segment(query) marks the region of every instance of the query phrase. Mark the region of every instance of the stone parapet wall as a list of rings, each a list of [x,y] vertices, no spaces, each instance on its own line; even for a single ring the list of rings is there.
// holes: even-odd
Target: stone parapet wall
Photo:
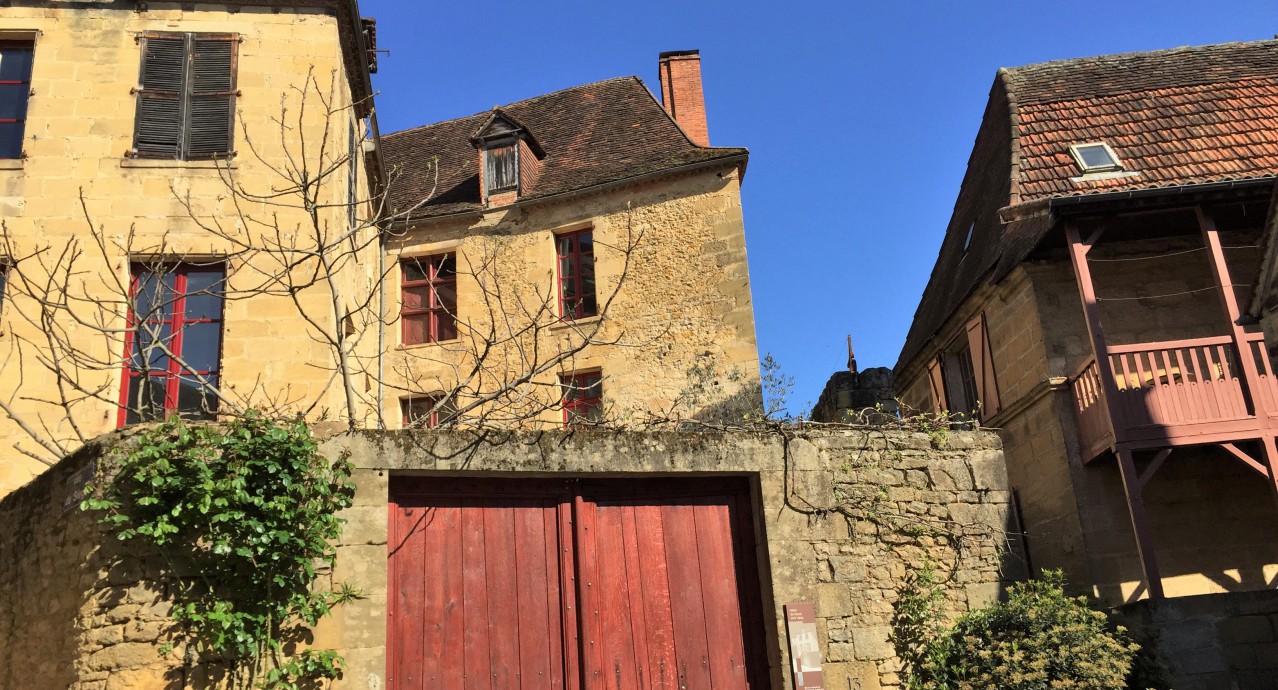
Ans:
[[[1151,639],[1168,672],[1171,685],[1178,690],[1228,690],[1232,688],[1244,688],[1248,690],[1278,690],[1278,591],[1269,590],[1171,598],[1156,602],[1145,600],[1119,607],[1119,619],[1139,634]]]
[[[782,605],[793,600],[814,602],[828,688],[845,688],[851,680],[865,690],[901,686],[901,668],[889,636],[896,592],[911,569],[932,562],[947,576],[948,610],[955,614],[996,599],[1002,589],[1001,571],[1009,498],[998,437],[988,432],[933,432],[844,430],[789,432],[575,432],[525,433],[477,438],[464,432],[366,432],[333,437],[324,443],[326,454],[346,454],[356,465],[357,503],[349,509],[336,567],[320,584],[350,582],[365,598],[340,608],[314,631],[313,645],[342,650],[350,667],[335,688],[385,688],[388,497],[394,476],[544,477],[549,476],[629,477],[650,476],[744,477],[752,487],[762,602],[773,613],[765,625],[772,688],[790,688]],[[62,510],[75,499],[82,471],[122,437],[112,436],[83,450],[0,502],[0,521],[20,527],[0,534],[0,690],[30,688],[30,678],[54,678],[51,687],[97,690],[151,687],[205,687],[209,669],[183,667],[180,653],[162,658],[155,649],[165,637],[167,606],[160,558],[125,553],[79,509]]]

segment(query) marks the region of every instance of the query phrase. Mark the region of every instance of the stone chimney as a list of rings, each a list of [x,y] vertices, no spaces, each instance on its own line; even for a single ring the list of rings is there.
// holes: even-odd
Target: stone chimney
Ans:
[[[700,146],[709,146],[708,128],[701,76],[699,50],[662,52],[659,57],[659,65],[662,100],[664,107],[694,143]]]

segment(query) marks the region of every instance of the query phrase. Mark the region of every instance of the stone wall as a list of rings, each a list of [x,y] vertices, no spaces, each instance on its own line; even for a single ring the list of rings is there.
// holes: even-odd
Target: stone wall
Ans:
[[[1243,687],[1248,690],[1278,690],[1278,592],[1272,591],[1216,594],[1168,599],[1158,602],[1142,601],[1119,608],[1121,619],[1136,632],[1153,636],[1159,658],[1164,661],[1172,686],[1178,690],[1212,690]]]
[[[957,613],[997,598],[1002,590],[1000,571],[1009,500],[999,440],[990,432],[917,433],[901,431],[845,430],[795,433],[577,432],[524,433],[479,441],[463,432],[366,432],[334,437],[324,444],[326,454],[347,453],[358,468],[356,504],[348,510],[336,567],[322,583],[351,582],[366,598],[341,608],[314,631],[313,645],[342,650],[350,666],[337,688],[376,690],[385,686],[388,495],[396,476],[682,476],[746,478],[753,487],[758,566],[764,606],[775,614],[765,624],[772,688],[790,688],[782,605],[797,600],[814,602],[829,688],[845,688],[851,680],[864,689],[900,687],[900,665],[889,637],[896,591],[912,568],[932,561],[948,576],[948,611]],[[85,471],[119,435],[89,446],[0,502],[0,524],[19,526],[0,534],[0,690],[30,687],[30,678],[51,678],[54,686],[86,690],[201,687],[209,669],[182,668],[180,656],[159,657],[155,646],[166,637],[164,582],[157,557],[121,552],[118,543],[72,506]]]
[[[279,241],[268,227],[272,218],[285,233],[310,221],[299,197],[278,198],[288,163],[305,157],[314,168],[324,139],[326,165],[349,149],[348,127],[359,123],[341,108],[352,101],[346,80],[337,18],[320,8],[222,6],[214,3],[22,2],[8,4],[0,15],[0,33],[33,39],[34,57],[22,160],[0,160],[0,210],[13,259],[77,247],[69,301],[76,314],[54,316],[65,338],[99,364],[80,368],[77,382],[81,390],[120,391],[124,357],[122,336],[87,326],[124,329],[122,285],[129,285],[130,261],[157,258],[210,262],[236,254],[228,269],[229,291],[257,289],[267,275],[297,258],[246,255],[240,242],[265,246]],[[228,162],[131,159],[141,52],[138,35],[152,31],[238,34],[235,157]],[[222,393],[235,402],[286,400],[298,409],[341,410],[342,391],[321,363],[334,359],[298,313],[301,308],[321,323],[331,323],[332,303],[321,288],[301,290],[297,303],[276,289],[274,294],[227,300],[220,360]],[[28,426],[75,448],[80,433],[89,438],[118,427],[118,406],[94,396],[63,406],[55,377],[36,362],[50,357],[35,298],[23,295],[18,273],[42,287],[50,260],[31,258],[10,269],[4,304],[0,357],[9,363],[0,379],[0,394]],[[0,424],[0,495],[11,492],[44,470],[44,464],[12,449],[15,443],[38,456],[46,453],[5,414]],[[377,248],[374,241],[337,278],[350,305],[364,302],[376,276]],[[347,227],[347,172],[344,165],[317,191],[329,233]],[[336,114],[330,118],[315,104],[321,93],[308,93],[308,110],[299,104],[309,69]],[[263,200],[232,200],[226,177]],[[362,339],[356,354],[375,357],[375,336]],[[219,238],[205,228],[215,223],[235,239]],[[288,109],[289,135],[281,134],[281,109]],[[377,419],[371,407],[356,413]],[[367,229],[360,241],[373,238],[376,230]],[[103,243],[100,249],[89,228],[93,227]],[[288,357],[262,356],[287,351]]]
[[[489,211],[416,221],[411,231],[388,242],[388,265],[401,258],[454,253],[459,267],[456,310],[467,334],[452,341],[404,345],[398,320],[388,326],[386,370],[388,394],[382,410],[391,427],[400,427],[399,396],[428,395],[454,389],[460,372],[469,370],[490,339],[479,383],[467,383],[458,403],[464,407],[473,397],[525,372],[535,351],[538,365],[589,342],[590,346],[536,376],[534,392],[547,408],[539,416],[549,427],[562,425],[562,412],[556,408],[560,374],[598,370],[603,374],[603,398],[609,422],[620,423],[666,415],[678,401],[677,416],[739,420],[756,411],[759,385],[758,360],[740,194],[740,170],[727,165],[574,194],[563,199],[537,200]],[[590,229],[593,235],[597,299],[608,313],[570,323],[558,321],[556,235]],[[399,314],[401,295],[399,271],[392,271],[385,277],[389,314]],[[522,336],[502,339],[506,332],[521,332]]]

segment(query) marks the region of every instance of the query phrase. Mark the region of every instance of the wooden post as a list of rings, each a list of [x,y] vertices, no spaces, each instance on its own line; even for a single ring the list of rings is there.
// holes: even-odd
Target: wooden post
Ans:
[[[1231,332],[1244,374],[1246,385],[1259,428],[1271,485],[1278,501],[1278,449],[1270,419],[1271,410],[1265,408],[1265,397],[1259,394],[1262,384],[1259,370],[1250,345],[1246,339],[1246,332],[1240,324],[1241,314],[1214,218],[1199,205],[1194,209],[1206,244],[1210,252],[1212,269],[1218,285],[1224,308],[1230,323]]]
[[[1143,501],[1142,490],[1134,462],[1132,451],[1120,448],[1117,452],[1120,470],[1125,490],[1138,553],[1147,585],[1150,599],[1155,600],[1164,598],[1164,591],[1154,552],[1154,544]]]
[[[1126,435],[1125,423],[1116,417],[1118,395],[1101,321],[1099,307],[1086,257],[1100,232],[1083,241],[1076,226],[1067,223],[1066,231],[1071,257],[1077,280],[1089,335],[1109,413],[1107,418],[1117,451],[1119,465],[1142,569],[1151,599],[1162,599],[1164,594],[1155,556],[1152,535],[1146,515],[1139,476],[1135,468],[1132,452],[1121,445]]]
[[[1123,423],[1115,418],[1118,396],[1105,339],[1093,283],[1086,257],[1099,233],[1099,231],[1085,242],[1080,237],[1077,227],[1072,224],[1066,224],[1066,230],[1071,258],[1077,281],[1089,336],[1096,361],[1103,391],[1106,400],[1107,420],[1115,445],[1123,441],[1125,429]]]

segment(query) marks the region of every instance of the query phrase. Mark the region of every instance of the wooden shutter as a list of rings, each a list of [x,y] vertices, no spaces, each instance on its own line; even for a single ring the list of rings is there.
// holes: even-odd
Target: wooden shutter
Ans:
[[[143,40],[141,72],[135,120],[134,150],[137,156],[148,157],[178,158],[180,153],[182,134],[183,110],[186,76],[185,37],[180,34],[146,36]]]
[[[210,158],[230,153],[232,149],[236,79],[236,37],[232,35],[196,35],[191,36],[192,54],[188,96],[189,100],[186,133],[186,159]]]
[[[1001,408],[997,385],[984,315],[982,313],[967,323],[967,334],[978,398],[981,404],[980,415],[983,422],[997,414]]]
[[[949,409],[946,393],[941,357],[939,355],[928,363],[928,378],[929,380],[933,412],[943,412]]]
[[[134,155],[151,158],[204,159],[230,154],[232,150],[236,80],[237,36],[229,34],[151,34],[143,37],[143,54],[135,124]]]

